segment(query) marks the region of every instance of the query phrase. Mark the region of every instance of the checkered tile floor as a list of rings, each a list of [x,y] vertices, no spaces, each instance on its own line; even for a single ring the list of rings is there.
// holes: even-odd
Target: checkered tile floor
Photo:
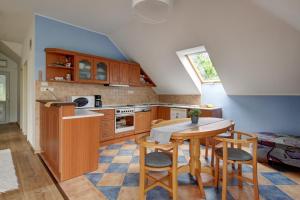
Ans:
[[[100,156],[99,161],[99,167],[97,171],[85,175],[85,176],[99,192],[109,200],[122,199],[138,199],[139,173],[139,154],[138,147],[132,139],[124,142],[103,147],[99,149]],[[275,170],[270,167],[259,164],[258,166],[259,172],[258,176],[259,182],[260,195],[261,199],[272,200],[279,200],[300,199],[297,195],[298,191],[300,191],[300,175],[295,174],[283,173]],[[183,174],[178,177],[179,189],[179,199],[200,199],[199,195],[200,195],[194,178],[187,174]],[[243,189],[239,189],[237,180],[234,179],[230,181],[227,189],[228,199],[253,199],[253,194],[252,185],[245,183]],[[147,199],[159,200],[170,199],[168,193],[162,188],[158,187],[148,192]],[[189,158],[189,147],[187,143],[180,146],[178,159],[180,164],[184,164],[188,162]],[[220,187],[218,190],[213,187],[205,187],[206,199],[220,199],[222,189]],[[243,175],[250,177],[252,176],[252,168],[243,164]],[[210,179],[209,175],[203,175],[204,182]],[[202,164],[206,162],[202,155],[201,158]],[[201,154],[205,152],[202,150]]]

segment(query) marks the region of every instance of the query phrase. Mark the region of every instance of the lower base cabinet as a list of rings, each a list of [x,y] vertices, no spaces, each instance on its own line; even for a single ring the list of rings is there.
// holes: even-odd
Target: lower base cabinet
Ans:
[[[104,114],[104,116],[101,122],[101,129],[99,134],[100,136],[100,143],[103,142],[114,139],[115,137],[115,110],[113,109],[106,109],[108,110],[102,109],[104,110],[92,110],[92,111]]]
[[[101,116],[91,117],[77,117],[73,118],[68,116],[73,116],[75,107],[74,105],[64,105],[56,104],[46,107],[44,103],[40,103],[40,133],[41,157],[57,181],[62,181],[77,177],[89,172],[95,171],[98,166],[98,161],[99,155],[98,151],[99,145],[99,134],[100,130]]]
[[[136,112],[135,115],[135,133],[137,134],[142,133],[149,132],[151,128],[151,112],[149,111],[147,112]]]
[[[166,120],[170,120],[171,118],[170,114],[171,110],[169,107],[158,107],[157,114],[157,118],[160,119]]]

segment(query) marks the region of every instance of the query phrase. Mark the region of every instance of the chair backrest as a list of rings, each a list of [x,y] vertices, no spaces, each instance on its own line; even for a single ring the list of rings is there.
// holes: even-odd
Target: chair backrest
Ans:
[[[216,137],[213,138],[218,142],[222,142],[223,143],[223,147],[224,155],[226,154],[227,155],[227,153],[226,153],[228,148],[228,144],[233,144],[235,147],[236,145],[238,149],[243,149],[241,148],[246,146],[249,147],[252,145],[252,155],[256,162],[257,143],[257,136],[254,134],[241,132],[235,131],[230,132],[233,134],[233,139],[231,138],[225,138],[216,136]]]
[[[147,140],[149,136],[145,135],[147,136],[140,137],[137,141],[137,142],[140,146],[140,165],[144,166],[144,159],[147,152],[147,149],[150,148],[154,150],[158,149],[166,152],[170,152],[170,154],[172,154],[173,166],[174,168],[175,166],[177,167],[178,147],[178,143],[176,142],[171,142],[167,144],[160,144],[154,141],[151,141]],[[172,153],[171,152],[172,150]]]
[[[173,149],[178,147],[178,144],[174,142],[175,143],[171,142],[166,144],[159,144],[159,143],[154,141],[148,140],[149,136],[145,135],[147,136],[140,137],[137,141],[138,144],[142,147],[146,148],[161,149]]]

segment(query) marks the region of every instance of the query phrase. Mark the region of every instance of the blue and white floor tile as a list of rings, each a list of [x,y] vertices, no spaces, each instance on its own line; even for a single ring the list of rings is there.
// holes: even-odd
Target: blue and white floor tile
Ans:
[[[139,173],[139,162],[138,147],[133,140],[126,141],[104,147],[99,150],[100,155],[99,160],[99,167],[97,171],[84,175],[90,183],[109,200],[138,199]],[[259,173],[258,175],[260,194],[261,199],[270,200],[284,200],[297,199],[294,190],[300,191],[300,187],[299,182],[300,178],[296,176],[286,176],[285,174],[266,166],[259,165]],[[200,199],[199,195],[200,195],[195,179],[189,174],[182,174],[178,176],[179,192],[179,199]],[[237,180],[234,179],[229,181],[227,192],[227,199],[252,199],[253,195],[253,187],[251,184],[243,183],[243,189],[239,189]],[[169,193],[161,187],[158,187],[148,192],[147,196],[147,200],[166,200],[170,199]],[[178,160],[179,164],[183,164],[189,162],[189,147],[188,143],[184,143],[179,150],[179,156]],[[217,189],[213,187],[205,187],[206,199],[221,199],[222,186]],[[243,173],[250,178],[252,174],[252,168],[244,165],[243,168]]]

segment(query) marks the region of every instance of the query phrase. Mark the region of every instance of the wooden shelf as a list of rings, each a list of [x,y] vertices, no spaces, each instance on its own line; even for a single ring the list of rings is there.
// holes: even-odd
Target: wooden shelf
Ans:
[[[75,81],[71,80],[72,81],[63,80],[59,81],[61,80],[46,80],[49,82],[57,82],[70,83],[75,83]]]
[[[74,70],[74,68],[72,67],[68,67],[56,65],[49,65],[46,67],[56,69],[69,70]]]

